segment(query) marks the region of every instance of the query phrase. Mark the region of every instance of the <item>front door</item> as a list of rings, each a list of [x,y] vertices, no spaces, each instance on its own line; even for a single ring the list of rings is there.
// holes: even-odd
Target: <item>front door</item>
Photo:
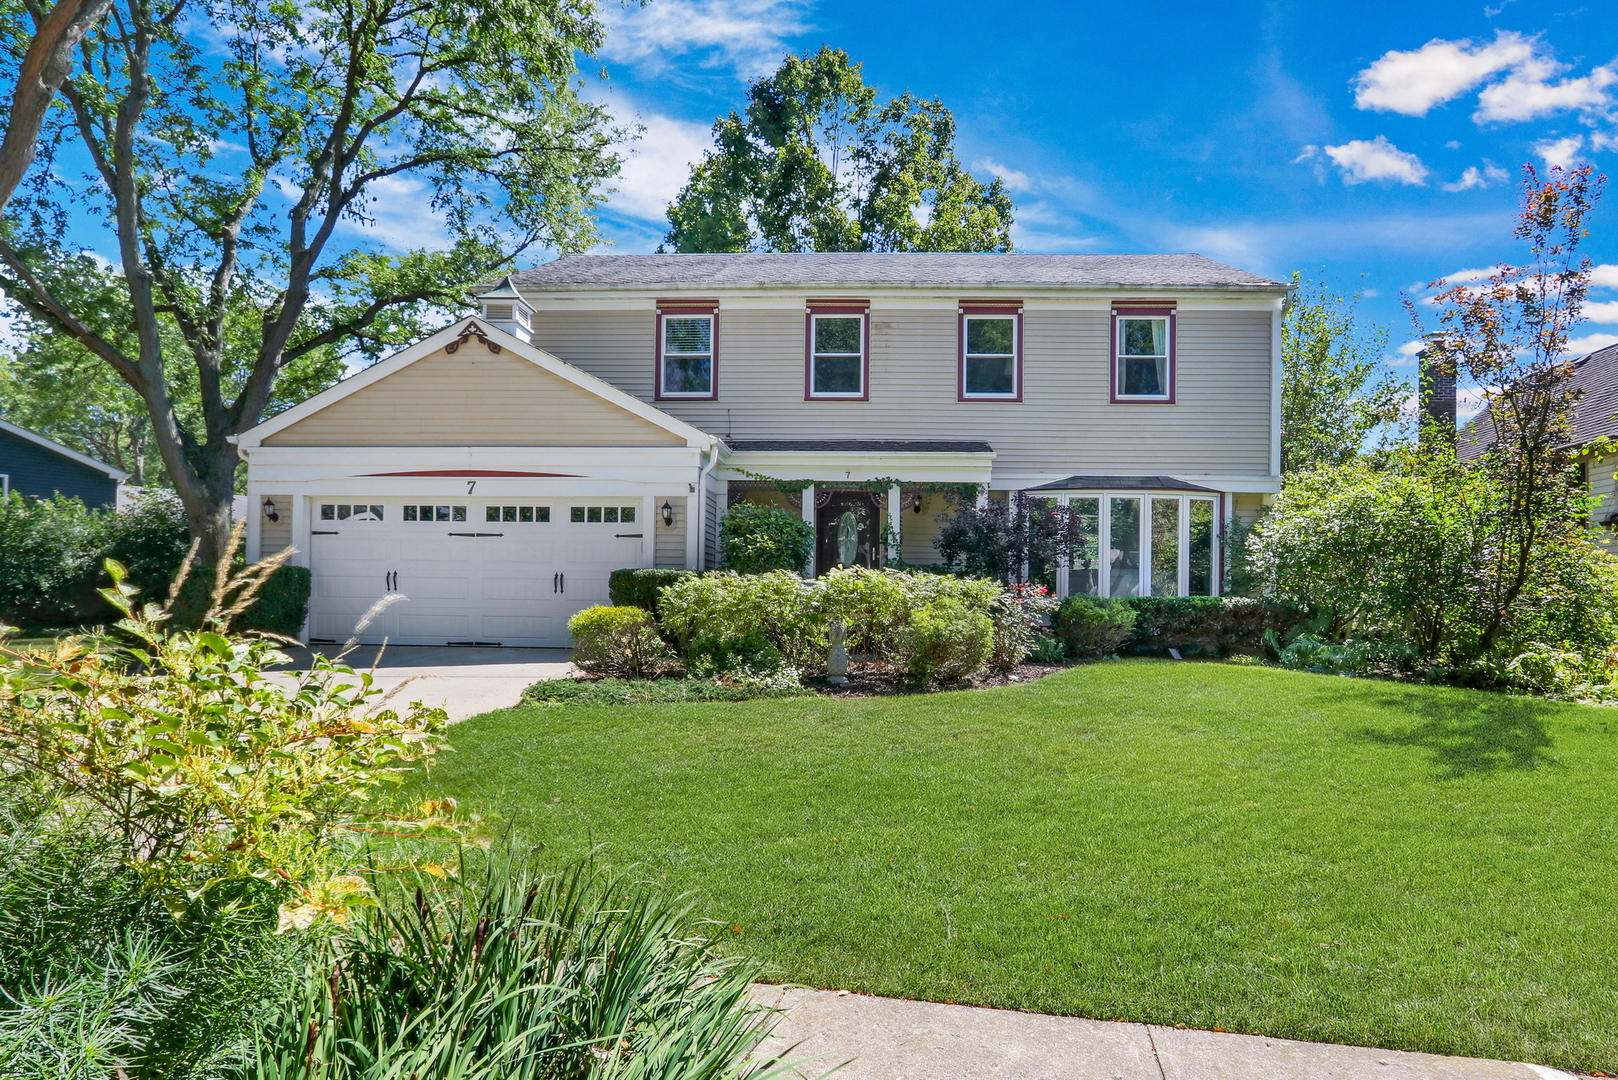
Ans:
[[[879,506],[870,492],[833,492],[825,493],[816,499],[816,570],[821,573],[839,566],[877,567],[879,551]]]

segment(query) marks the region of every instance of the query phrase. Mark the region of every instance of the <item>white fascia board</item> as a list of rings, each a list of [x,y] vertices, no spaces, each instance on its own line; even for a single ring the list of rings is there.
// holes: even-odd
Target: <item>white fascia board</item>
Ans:
[[[1166,286],[1065,286],[1008,284],[956,286],[929,282],[865,287],[849,285],[801,286],[720,285],[667,287],[627,286],[616,289],[595,288],[526,290],[522,294],[537,311],[594,310],[655,310],[657,299],[717,299],[723,308],[801,308],[807,299],[859,299],[875,307],[923,307],[953,306],[962,298],[986,299],[1001,296],[1022,301],[1026,307],[1108,307],[1115,298],[1175,300],[1181,308],[1208,306],[1222,310],[1238,304],[1268,311],[1290,292],[1290,286],[1256,286],[1249,288]]]
[[[697,473],[688,470],[675,476],[659,477],[651,472],[636,478],[590,477],[578,479],[518,478],[475,478],[475,489],[468,493],[467,480],[439,477],[345,478],[317,477],[303,479],[269,476],[254,479],[253,491],[288,496],[343,497],[357,502],[374,498],[403,498],[439,502],[494,501],[545,498],[587,498],[685,495]]]
[[[993,453],[908,453],[816,452],[754,451],[727,454],[715,475],[717,479],[743,481],[754,478],[742,474],[742,470],[784,480],[810,480],[827,483],[869,480],[887,476],[919,483],[988,483],[994,457]]]
[[[257,447],[262,440],[437,351],[453,340],[470,324],[476,324],[484,336],[538,367],[650,423],[684,439],[689,447],[707,447],[716,442],[716,438],[495,326],[478,317],[468,316],[239,435],[240,447]]]
[[[63,457],[104,473],[117,482],[125,481],[131,474],[80,453],[30,430],[0,419],[0,429],[32,443],[47,449]]]
[[[381,489],[464,491],[467,480],[477,481],[479,491],[525,490],[535,485],[620,483],[686,486],[695,480],[701,461],[701,450],[685,447],[651,448],[460,448],[448,447],[358,448],[260,447],[252,449],[248,467],[251,482],[258,485],[334,483],[383,493]],[[380,475],[390,473],[452,469],[558,473],[562,476],[514,477],[454,476],[408,477]]]

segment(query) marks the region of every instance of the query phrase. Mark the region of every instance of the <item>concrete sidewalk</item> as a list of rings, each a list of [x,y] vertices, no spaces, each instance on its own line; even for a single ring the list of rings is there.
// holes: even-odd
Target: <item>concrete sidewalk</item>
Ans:
[[[514,706],[527,686],[542,679],[559,678],[573,673],[570,650],[560,649],[428,646],[358,646],[343,662],[356,671],[374,671],[376,686],[390,691],[408,682],[399,692],[398,699],[445,707],[451,721],[459,721],[488,711]],[[309,648],[287,650],[294,657],[293,670],[308,670],[314,652]],[[321,655],[335,656],[341,649],[337,646],[316,646]]]
[[[777,1054],[796,1044],[788,1060],[816,1059],[799,1065],[794,1076],[817,1077],[840,1065],[834,1080],[1363,1080],[1568,1080],[1574,1075],[1537,1065],[1295,1041],[1255,1036],[1066,1017],[768,985],[756,985],[756,1000],[786,1011],[764,1049]]]

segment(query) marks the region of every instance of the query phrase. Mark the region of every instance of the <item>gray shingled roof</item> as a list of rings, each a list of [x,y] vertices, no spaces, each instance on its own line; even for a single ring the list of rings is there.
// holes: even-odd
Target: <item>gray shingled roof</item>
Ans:
[[[731,450],[737,452],[789,452],[912,453],[992,453],[992,447],[987,442],[973,441],[910,440],[829,440],[734,440],[727,443]]]
[[[1618,367],[1618,345],[1610,345],[1574,361],[1573,385],[1582,392],[1574,411],[1574,437],[1569,445],[1583,445],[1603,436],[1618,435]],[[1484,410],[1462,427],[1458,437],[1458,455],[1464,459],[1476,457],[1493,439],[1493,429],[1488,412]]]
[[[1212,492],[1216,490],[1167,476],[1130,476],[1077,475],[1026,489],[1030,491],[1047,490],[1059,491],[1082,490],[1143,490]]]
[[[835,287],[897,285],[1157,287],[1281,289],[1284,283],[1239,270],[1195,254],[1114,255],[961,253],[763,253],[755,254],[572,255],[512,275],[516,284],[526,290],[570,290],[604,288],[738,286]]]

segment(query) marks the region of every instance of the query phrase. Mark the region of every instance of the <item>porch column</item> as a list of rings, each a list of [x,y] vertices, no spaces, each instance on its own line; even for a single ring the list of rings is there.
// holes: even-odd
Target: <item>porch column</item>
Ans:
[[[801,494],[802,501],[800,511],[802,519],[809,525],[813,537],[816,521],[815,498],[816,488],[811,485],[803,490]],[[812,539],[809,558],[804,570],[805,575],[809,577],[815,577],[816,544]]]
[[[888,527],[886,531],[887,550],[885,560],[889,564],[899,561],[901,547],[900,534],[902,523],[901,488],[897,485],[891,485],[887,491],[887,505]]]

